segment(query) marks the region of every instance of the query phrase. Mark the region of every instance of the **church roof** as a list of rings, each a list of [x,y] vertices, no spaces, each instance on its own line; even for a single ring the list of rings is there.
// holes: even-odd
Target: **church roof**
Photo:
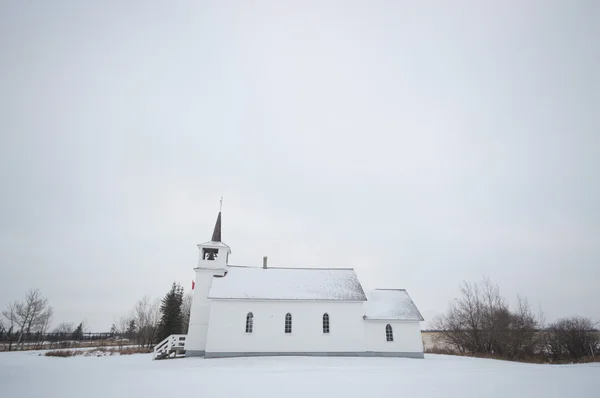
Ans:
[[[229,266],[225,277],[214,278],[208,295],[209,299],[277,300],[305,300],[350,301],[365,301],[366,297],[354,270],[345,268],[333,268],[329,269],[317,268],[284,268],[272,267],[266,268],[233,266]]]
[[[367,293],[367,298],[365,319],[380,320],[424,321],[423,317],[408,294],[405,289],[377,289]]]

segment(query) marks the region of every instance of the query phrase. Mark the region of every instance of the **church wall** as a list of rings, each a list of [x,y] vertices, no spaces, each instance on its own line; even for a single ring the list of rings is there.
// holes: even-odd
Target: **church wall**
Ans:
[[[210,288],[213,278],[213,274],[217,271],[197,268],[196,271],[194,295],[190,315],[190,322],[186,339],[186,355],[190,356],[197,355],[203,355],[206,345],[211,301],[207,299],[208,292]]]
[[[367,351],[378,352],[416,353],[422,353],[423,349],[420,325],[419,322],[386,321],[366,320],[365,325]],[[393,331],[393,341],[389,343],[386,339],[386,325],[391,324]]]
[[[304,301],[287,301],[213,300],[211,307],[206,353],[258,353],[345,352],[365,352],[364,322],[362,317],[364,312],[362,302]],[[253,312],[253,333],[245,333],[246,317],[248,312]],[[324,313],[328,313],[330,321],[330,334],[324,334],[322,319]],[[285,315],[289,312],[292,316],[292,333],[285,334]]]

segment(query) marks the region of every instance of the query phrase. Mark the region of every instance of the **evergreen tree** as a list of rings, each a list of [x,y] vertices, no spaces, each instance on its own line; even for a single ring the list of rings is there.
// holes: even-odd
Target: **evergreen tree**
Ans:
[[[72,334],[72,339],[75,340],[81,340],[83,337],[83,323],[84,322],[80,323]]]
[[[182,332],[183,317],[182,313],[183,293],[183,287],[176,283],[174,281],[171,288],[162,300],[160,309],[161,315],[159,326],[158,340],[160,341],[172,334],[181,334]]]
[[[136,328],[135,319],[131,319],[129,322],[128,327],[126,331],[126,337],[130,339],[131,339],[135,336],[136,330]]]
[[[115,324],[113,323],[111,327],[110,332],[111,336],[115,336],[117,333],[117,328]]]

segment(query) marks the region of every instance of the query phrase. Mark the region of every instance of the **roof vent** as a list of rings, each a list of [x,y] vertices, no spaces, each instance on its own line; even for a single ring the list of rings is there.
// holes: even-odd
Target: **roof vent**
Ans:
[[[264,256],[263,259],[263,269],[267,269],[267,256]]]

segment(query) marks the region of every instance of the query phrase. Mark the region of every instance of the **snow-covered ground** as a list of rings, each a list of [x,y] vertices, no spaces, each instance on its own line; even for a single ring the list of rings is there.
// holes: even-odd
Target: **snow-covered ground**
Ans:
[[[449,356],[426,355],[426,360],[390,358],[317,358],[295,357],[265,358],[211,359],[192,358],[152,361],[150,354],[123,356],[55,358],[41,356],[36,352],[19,352],[15,353],[0,353],[0,397],[55,398],[161,397],[240,397],[251,398],[286,397],[368,398],[381,397],[545,397],[600,397],[600,363],[576,365],[538,365]]]

